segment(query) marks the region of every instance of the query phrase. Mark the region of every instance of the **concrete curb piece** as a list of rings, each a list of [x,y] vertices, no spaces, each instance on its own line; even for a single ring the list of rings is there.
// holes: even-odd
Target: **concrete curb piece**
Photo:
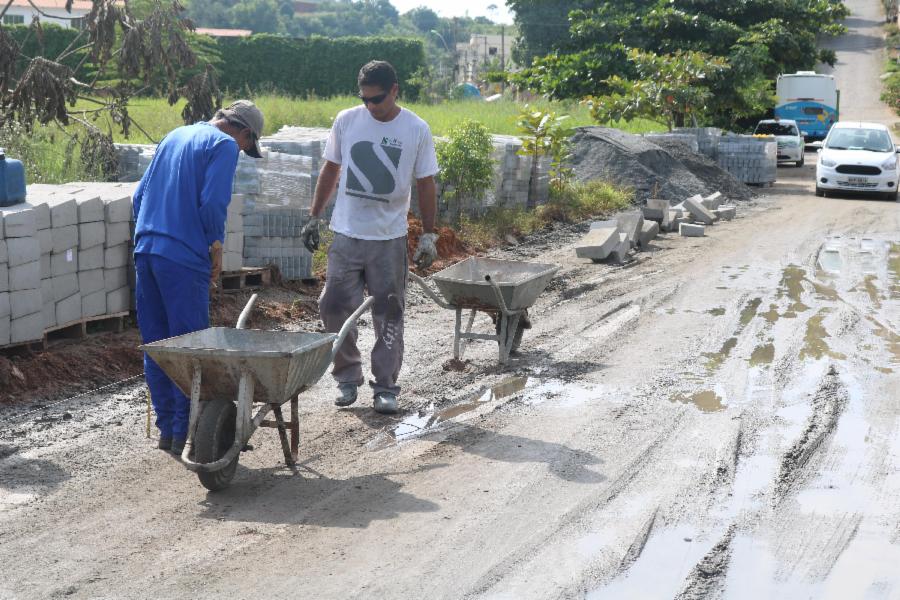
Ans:
[[[679,226],[679,234],[684,237],[703,237],[705,234],[705,226],[697,224],[681,223]]]

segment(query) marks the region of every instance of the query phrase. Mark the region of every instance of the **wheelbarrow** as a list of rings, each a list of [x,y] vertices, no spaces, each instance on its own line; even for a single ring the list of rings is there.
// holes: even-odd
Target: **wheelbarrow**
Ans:
[[[213,492],[226,488],[234,477],[240,453],[259,426],[277,428],[286,464],[296,466],[299,438],[298,395],[313,386],[324,375],[355,321],[375,300],[370,297],[347,319],[337,334],[248,330],[244,326],[257,297],[253,295],[243,310],[234,329],[215,327],[140,346],[190,399],[190,413],[187,437],[181,460],[189,470],[196,472],[202,485]],[[289,446],[281,405],[291,401],[291,440]],[[271,411],[275,421],[265,419]],[[259,405],[256,414],[251,414],[255,405]]]
[[[461,360],[467,340],[482,340],[497,341],[499,348],[499,361],[503,364],[507,363],[511,353],[519,347],[525,329],[531,326],[527,312],[547,286],[559,268],[555,265],[505,260],[470,257],[431,276],[437,288],[433,290],[426,280],[411,272],[409,277],[421,286],[425,293],[442,308],[454,310],[456,314],[453,351],[455,359]],[[495,334],[472,333],[475,316],[480,311],[488,313],[495,322]],[[463,330],[462,317],[465,310],[470,310],[467,326]]]

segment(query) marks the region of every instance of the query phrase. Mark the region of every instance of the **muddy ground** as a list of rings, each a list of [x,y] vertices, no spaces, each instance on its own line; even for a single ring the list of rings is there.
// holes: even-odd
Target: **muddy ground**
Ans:
[[[367,395],[344,411],[330,405],[335,391],[327,378],[301,397],[301,466],[295,473],[282,466],[276,434],[258,432],[229,491],[208,494],[190,473],[145,437],[145,395],[137,383],[45,408],[0,408],[0,597],[261,598],[899,598],[900,594],[900,209],[896,203],[855,198],[816,198],[813,194],[814,153],[804,169],[780,168],[778,184],[739,210],[739,219],[711,227],[706,238],[663,237],[627,268],[585,263],[574,258],[575,231],[559,231],[496,254],[559,264],[560,274],[536,304],[521,352],[506,368],[496,364],[496,345],[473,343],[462,372],[442,368],[451,355],[453,316],[414,291],[409,302],[401,416],[391,418],[372,413]],[[855,1],[848,48],[839,52],[838,79],[869,70],[868,87],[844,87],[844,116],[894,122],[885,109],[875,115],[870,99],[880,66],[878,3]],[[363,327],[362,344],[371,347],[371,331]],[[490,329],[490,320],[478,318],[476,328]]]

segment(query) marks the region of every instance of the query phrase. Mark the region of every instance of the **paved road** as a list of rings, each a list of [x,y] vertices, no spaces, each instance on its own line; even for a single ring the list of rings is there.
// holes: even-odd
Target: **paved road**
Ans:
[[[259,433],[229,492],[208,495],[190,474],[143,439],[142,392],[134,388],[20,419],[0,424],[0,598],[67,597],[203,598],[730,598],[900,598],[900,239],[900,209],[895,202],[813,197],[813,167],[782,169],[780,183],[733,222],[715,225],[704,239],[663,238],[630,269],[588,264],[573,259],[572,236],[561,235],[511,250],[506,255],[562,264],[561,275],[537,304],[521,356],[502,370],[488,344],[472,345],[466,372],[444,371],[441,365],[450,354],[451,315],[412,295],[403,406],[413,409],[396,420],[374,415],[365,405],[335,412],[326,381],[303,397],[303,468],[296,474],[280,467],[275,435]],[[844,114],[874,115],[875,77],[844,93]],[[842,53],[837,76],[878,71],[879,54],[871,50]],[[857,49],[876,39],[879,29],[871,16],[846,43]]]

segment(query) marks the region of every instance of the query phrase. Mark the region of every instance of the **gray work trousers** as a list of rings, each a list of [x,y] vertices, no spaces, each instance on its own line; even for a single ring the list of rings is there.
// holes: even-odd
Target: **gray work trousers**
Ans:
[[[375,394],[384,390],[399,395],[400,389],[397,382],[403,359],[403,324],[408,263],[406,236],[389,240],[361,240],[336,233],[329,250],[325,285],[319,301],[320,315],[327,331],[337,333],[346,319],[364,300],[364,287],[375,300],[371,308],[376,340],[371,356],[371,370],[375,380],[371,384]],[[338,384],[347,383],[364,384],[360,351],[357,347],[358,331],[355,324],[336,355],[332,375]]]

